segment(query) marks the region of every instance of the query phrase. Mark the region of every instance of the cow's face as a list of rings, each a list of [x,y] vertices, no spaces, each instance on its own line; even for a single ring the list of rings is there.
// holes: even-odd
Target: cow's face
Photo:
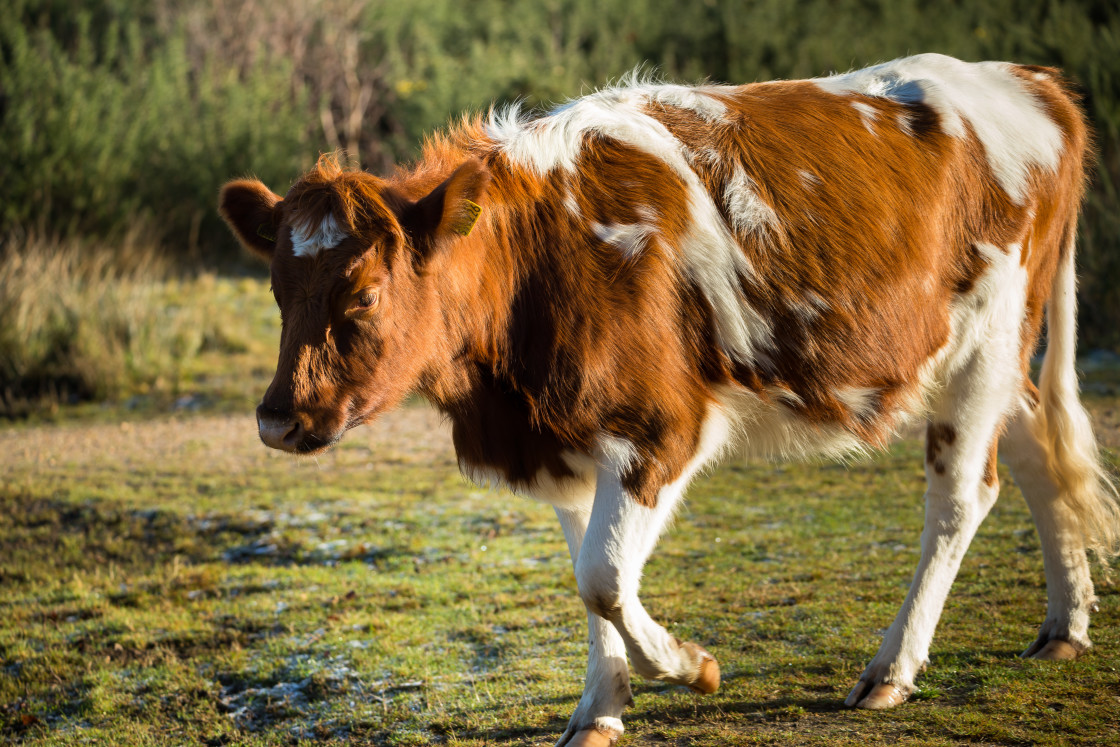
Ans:
[[[289,452],[313,453],[330,447],[348,430],[400,402],[440,360],[449,347],[438,274],[443,249],[472,225],[489,176],[480,162],[467,161],[427,195],[414,200],[364,173],[340,170],[328,160],[298,181],[283,200],[257,181],[235,181],[223,187],[219,210],[244,246],[270,261],[272,288],[281,313],[282,328],[277,371],[257,411],[260,437],[267,445]]]

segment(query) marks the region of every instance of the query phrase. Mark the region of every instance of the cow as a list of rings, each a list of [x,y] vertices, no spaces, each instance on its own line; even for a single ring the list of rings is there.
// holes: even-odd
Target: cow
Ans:
[[[232,180],[220,192],[220,212],[242,244],[268,261],[282,325],[277,371],[257,411],[260,439],[270,447],[302,455],[326,450],[353,429],[418,392],[448,418],[461,472],[554,505],[569,548],[590,631],[586,686],[558,745],[606,745],[618,740],[631,696],[629,662],[640,675],[712,694],[720,685],[719,665],[704,647],[674,638],[645,611],[639,597],[641,571],[694,474],[723,456],[781,459],[875,451],[911,425],[925,424],[926,518],[916,576],[878,651],[844,703],[873,710],[897,706],[910,696],[963,554],[998,494],[997,455],[1021,487],[1039,532],[1047,582],[1047,615],[1024,657],[1072,659],[1089,648],[1088,619],[1096,605],[1086,550],[1112,559],[1120,538],[1120,509],[1079,396],[1075,367],[1075,232],[1084,189],[1089,132],[1069,87],[1055,69],[925,54],[819,79],[732,85],[675,85],[636,76],[543,113],[523,113],[517,105],[467,117],[428,139],[417,162],[382,179],[324,157],[281,198],[256,179]],[[1045,317],[1046,350],[1037,388],[1028,374]]]

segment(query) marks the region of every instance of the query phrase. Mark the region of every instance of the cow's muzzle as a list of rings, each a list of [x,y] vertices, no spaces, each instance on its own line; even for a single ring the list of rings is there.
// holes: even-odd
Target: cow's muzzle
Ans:
[[[260,437],[263,443],[273,448],[288,452],[295,452],[301,450],[300,446],[304,441],[308,434],[306,427],[301,419],[289,413],[278,412],[262,405],[257,408],[257,418]]]

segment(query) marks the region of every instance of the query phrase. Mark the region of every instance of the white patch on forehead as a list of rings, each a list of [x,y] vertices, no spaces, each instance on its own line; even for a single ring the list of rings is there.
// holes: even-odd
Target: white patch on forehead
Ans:
[[[740,165],[736,165],[724,188],[724,203],[734,229],[742,235],[761,232],[778,224],[778,218],[773,208],[761,199],[757,192],[757,185]]]
[[[614,224],[606,225],[596,222],[592,222],[591,227],[598,240],[617,248],[628,258],[636,256],[646,244],[651,236],[656,233],[656,228],[651,225],[641,223],[635,224]]]
[[[321,250],[334,248],[348,236],[337,223],[333,215],[328,214],[326,218],[317,227],[309,231],[307,227],[295,225],[291,226],[291,236],[293,255],[301,257],[314,257]]]
[[[939,114],[943,132],[954,137],[965,138],[969,125],[984,147],[989,164],[999,184],[1017,205],[1025,202],[1030,168],[1036,167],[1055,172],[1063,147],[1061,130],[1046,114],[1042,104],[1012,71],[1012,64],[999,62],[967,63],[938,54],[925,54],[897,60],[862,70],[814,80],[824,90],[839,95],[857,93],[891,99],[904,104],[925,103]]]
[[[769,345],[773,335],[768,321],[746,302],[739,281],[755,277],[755,273],[712,198],[690,164],[693,154],[647,109],[651,101],[675,105],[691,102],[690,109],[705,117],[716,115],[716,106],[706,103],[709,94],[679,86],[640,85],[630,88],[612,88],[570,102],[535,120],[523,120],[516,106],[491,115],[486,130],[504,156],[543,178],[556,169],[573,174],[586,137],[597,135],[619,141],[661,160],[680,178],[686,189],[690,223],[677,247],[677,256],[687,277],[695,283],[712,306],[717,335],[721,345],[734,360],[750,360],[756,350]],[[687,90],[696,91],[696,99],[684,95]],[[721,108],[723,103],[710,99]]]
[[[873,135],[877,134],[873,124],[877,119],[878,115],[878,111],[872,106],[865,102],[857,101],[851,103],[851,106],[860,112],[862,121],[866,129]]]

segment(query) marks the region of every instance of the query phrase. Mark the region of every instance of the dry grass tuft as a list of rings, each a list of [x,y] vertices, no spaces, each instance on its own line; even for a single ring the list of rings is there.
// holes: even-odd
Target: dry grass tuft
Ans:
[[[154,391],[176,392],[193,364],[206,349],[239,352],[248,344],[237,320],[214,303],[214,290],[222,281],[207,273],[190,279],[173,278],[171,264],[153,243],[145,242],[139,231],[112,245],[71,239],[59,242],[38,235],[10,236],[0,244],[0,416],[19,416],[35,410],[88,399],[110,399]]]

